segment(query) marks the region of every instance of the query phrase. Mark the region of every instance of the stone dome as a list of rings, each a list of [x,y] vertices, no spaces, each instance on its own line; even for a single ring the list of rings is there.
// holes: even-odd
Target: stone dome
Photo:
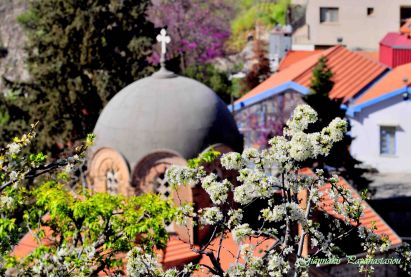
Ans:
[[[232,116],[223,102],[211,89],[201,83],[191,79],[177,75],[163,68],[161,70],[146,78],[134,82],[123,89],[112,98],[103,110],[96,124],[94,131],[96,139],[93,151],[106,147],[113,148],[123,155],[132,168],[145,156],[155,151],[164,150],[174,151],[186,159],[195,157],[209,146],[220,143],[230,147],[236,151],[242,151],[243,139]]]

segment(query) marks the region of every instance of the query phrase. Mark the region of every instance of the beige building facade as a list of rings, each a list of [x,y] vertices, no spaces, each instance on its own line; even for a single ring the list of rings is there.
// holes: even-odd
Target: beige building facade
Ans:
[[[305,0],[294,0],[293,5],[305,5],[306,8],[305,25],[296,30],[293,37],[293,47],[296,49],[307,49],[327,47],[337,44],[342,44],[350,49],[357,50],[377,50],[380,41],[387,32],[393,32],[398,31],[401,25],[406,19],[411,17],[411,0]]]

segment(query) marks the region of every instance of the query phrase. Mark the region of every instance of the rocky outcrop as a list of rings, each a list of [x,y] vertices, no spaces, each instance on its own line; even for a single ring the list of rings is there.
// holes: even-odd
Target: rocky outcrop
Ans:
[[[29,75],[25,67],[24,61],[25,57],[24,46],[25,39],[23,31],[16,19],[17,16],[24,12],[27,7],[27,0],[0,0],[0,78],[0,92],[4,92],[4,84],[3,77],[13,81],[29,81]]]

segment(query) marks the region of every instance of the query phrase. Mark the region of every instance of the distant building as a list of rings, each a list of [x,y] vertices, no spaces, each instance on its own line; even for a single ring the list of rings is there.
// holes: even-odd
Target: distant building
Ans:
[[[270,31],[269,36],[269,49],[268,53],[269,57],[271,69],[273,73],[277,68],[280,62],[286,54],[287,52],[291,50],[292,42],[291,36],[292,34],[292,27],[289,25],[285,26],[277,26],[272,30]]]
[[[400,32],[391,32],[385,35],[385,37],[380,41],[380,45],[379,58],[380,62],[392,68],[396,67],[403,64],[410,63],[411,61],[411,18],[400,28]]]
[[[405,47],[404,40],[411,40],[402,28],[402,34],[398,33],[401,39],[390,44],[391,54],[381,50],[380,60],[397,62],[396,64],[382,63],[370,56],[368,52],[357,52],[351,51],[342,46],[335,46],[326,50],[308,51],[289,51],[279,65],[278,71],[265,81],[235,102],[234,109],[235,118],[240,130],[244,136],[246,146],[260,147],[264,148],[272,136],[281,134],[283,126],[297,104],[303,103],[303,98],[309,91],[312,70],[321,56],[327,57],[329,66],[333,71],[335,84],[333,89],[330,93],[330,98],[341,98],[348,107],[347,113],[352,124],[351,134],[354,139],[350,149],[355,158],[376,169],[381,173],[398,173],[411,171],[411,148],[410,144],[411,138],[411,63],[407,63],[406,57],[411,56],[411,47]],[[387,37],[382,40],[381,44],[386,43]],[[397,66],[392,70],[388,67]],[[400,54],[395,52],[402,50]],[[396,58],[396,55],[403,59]]]
[[[411,102],[410,98],[411,90],[411,64],[407,64],[395,68],[357,99],[353,103],[348,110],[348,114],[352,125],[351,133],[354,138],[350,149],[353,156],[367,164],[378,169],[380,173],[407,172],[411,171],[411,119]]]
[[[335,84],[333,89],[330,93],[330,98],[342,98],[345,103],[364,91],[374,82],[389,70],[387,67],[361,54],[348,50],[342,46],[336,46],[329,49],[312,53],[306,52],[290,52],[280,66],[281,70],[253,89],[235,102],[234,107],[235,118],[240,130],[244,136],[245,146],[265,147],[269,138],[281,134],[285,121],[290,117],[291,113],[297,105],[303,102],[302,96],[308,94],[313,69],[321,56],[327,57],[329,66],[333,70]],[[295,62],[287,65],[289,55]]]
[[[407,0],[347,0],[343,1],[339,0],[309,0],[305,1],[306,9],[306,24],[297,30],[293,36],[293,48],[299,49],[322,48],[340,44],[345,45],[348,49],[378,50],[378,41],[388,32],[396,31],[399,27],[405,23],[406,19],[411,18],[411,1]],[[296,1],[292,1],[301,5],[301,0]]]

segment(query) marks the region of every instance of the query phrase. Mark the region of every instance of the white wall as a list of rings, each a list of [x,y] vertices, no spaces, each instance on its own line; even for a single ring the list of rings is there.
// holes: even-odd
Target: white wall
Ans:
[[[396,172],[402,172],[411,171],[411,100],[403,101],[402,96],[398,96],[369,107],[363,110],[350,119],[352,126],[351,134],[355,138],[352,143],[351,148],[352,155],[359,160],[378,169],[381,173]],[[396,140],[396,155],[392,156],[388,156],[380,155],[380,125],[397,125]]]
[[[307,0],[306,21],[309,35],[308,39],[309,43],[316,45],[333,45],[337,44],[337,38],[342,36],[344,45],[351,49],[356,48],[360,48],[366,50],[378,50],[379,42],[387,32],[395,32],[399,31],[400,13],[400,6],[411,6],[411,0]],[[339,20],[335,23],[320,23],[320,7],[339,7]],[[367,17],[367,7],[373,7],[374,11],[373,15]]]

